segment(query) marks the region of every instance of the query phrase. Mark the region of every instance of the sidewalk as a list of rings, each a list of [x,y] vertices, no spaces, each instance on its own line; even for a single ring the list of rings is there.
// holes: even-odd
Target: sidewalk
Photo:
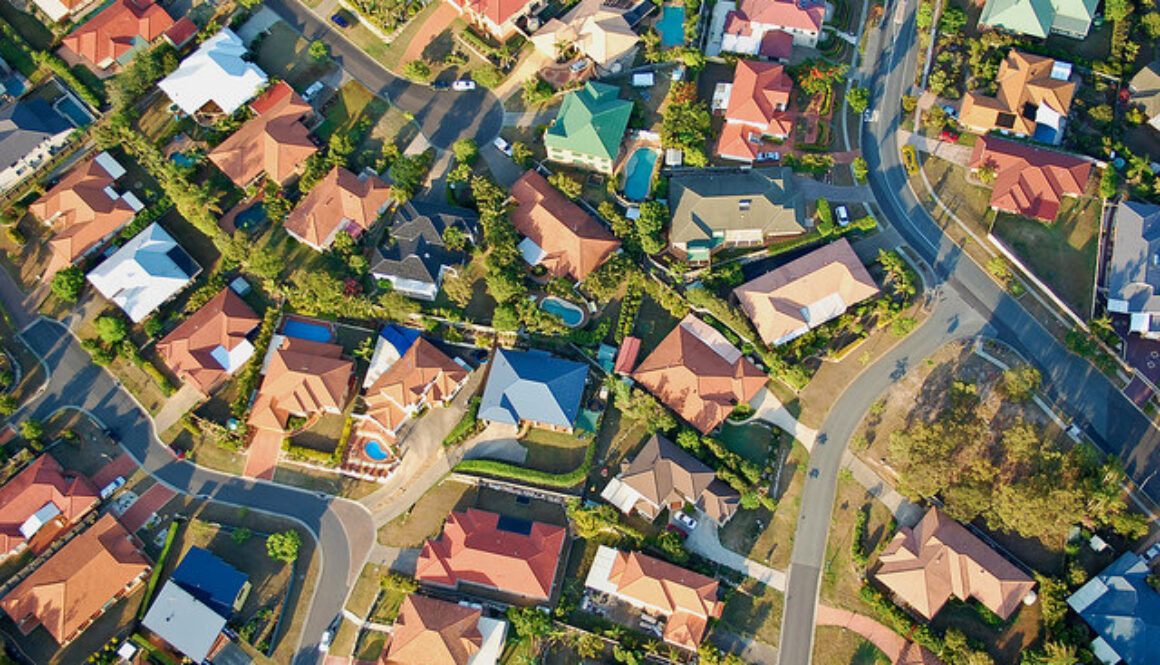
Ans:
[[[794,417],[768,388],[764,388],[750,403],[754,411],[753,419],[761,420],[775,426],[789,434],[802,443],[808,451],[812,451],[813,446],[816,441],[817,431],[801,424]]]
[[[925,511],[922,507],[909,501],[884,480],[871,468],[847,450],[843,458],[843,466],[850,470],[855,480],[859,482],[868,492],[888,508],[901,526],[911,527],[918,523]]]
[[[157,432],[165,432],[182,418],[188,411],[196,406],[203,398],[202,394],[190,383],[185,383],[176,393],[170,396],[154,418]]]
[[[922,135],[899,129],[898,133],[904,144],[914,146],[917,150],[929,153],[935,157],[954,163],[965,168],[969,164],[973,149],[966,146],[930,138]]]
[[[818,604],[816,619],[816,626],[836,626],[850,630],[860,635],[869,641],[889,658],[892,663],[899,660],[907,644],[906,639],[873,619],[845,610],[828,607],[823,604]]]

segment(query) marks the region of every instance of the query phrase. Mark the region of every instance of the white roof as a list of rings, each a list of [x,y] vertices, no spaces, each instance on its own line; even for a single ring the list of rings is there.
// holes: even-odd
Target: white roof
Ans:
[[[115,180],[120,178],[126,171],[108,152],[102,151],[94,159],[110,177]]]
[[[469,657],[466,665],[495,665],[498,661],[506,641],[507,621],[480,616],[476,625],[482,636],[482,643],[480,649]]]
[[[846,306],[839,292],[833,292],[800,309],[803,317],[810,327],[816,327],[846,312]]]
[[[204,662],[226,624],[226,620],[175,583],[167,580],[142,622],[143,626],[160,637],[196,663]]]
[[[618,552],[617,550],[601,544],[596,553],[585,581],[585,587],[613,594],[618,594],[619,590],[618,586],[609,580]]]
[[[120,645],[117,651],[118,656],[127,661],[131,661],[136,654],[138,650],[137,646],[130,642],[126,641]]]
[[[31,516],[20,526],[19,530],[25,539],[29,539],[36,533],[47,523],[62,513],[54,503],[50,502],[44,505]]]
[[[628,514],[632,512],[637,503],[644,498],[638,491],[621,481],[619,477],[614,477],[605,487],[600,496],[603,499],[617,508],[623,513]]]
[[[1072,63],[1056,60],[1053,64],[1050,78],[1063,81],[1067,81],[1069,79],[1072,72]]]
[[[231,350],[227,350],[224,346],[219,345],[210,352],[211,357],[225,370],[229,373],[232,374],[249,360],[255,350],[252,343],[244,339]]]
[[[654,85],[655,81],[655,75],[651,72],[647,72],[643,73],[635,73],[632,77],[632,85],[636,87],[648,87]]]
[[[1102,637],[1098,637],[1091,642],[1092,652],[1100,661],[1106,665],[1115,665],[1121,661],[1120,657],[1110,645]]]
[[[166,301],[185,287],[200,269],[168,233],[154,222],[87,275],[88,281],[106,298],[118,305],[134,323],[140,322]]]
[[[526,238],[517,245],[524,260],[530,265],[538,265],[548,254],[541,248],[530,238]]]
[[[695,336],[704,344],[720,356],[726,363],[733,364],[740,358],[741,352],[729,342],[722,333],[712,326],[693,316],[688,316],[679,324]]]
[[[188,114],[194,114],[211,100],[226,114],[231,114],[256,95],[267,82],[267,76],[257,65],[242,58],[248,52],[243,42],[230,28],[226,28],[201,44],[196,51],[182,62],[178,69],[160,81],[158,85],[177,106]]]
[[[134,212],[139,212],[146,206],[130,191],[126,191],[121,195],[121,199],[127,203]]]
[[[376,344],[363,385],[364,388],[370,387],[378,378],[402,358],[395,346],[381,335],[377,335]]]

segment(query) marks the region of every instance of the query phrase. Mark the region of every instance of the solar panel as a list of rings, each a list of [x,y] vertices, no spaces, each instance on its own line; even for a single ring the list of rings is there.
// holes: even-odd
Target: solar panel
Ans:
[[[497,529],[505,532],[528,536],[531,532],[533,523],[531,521],[507,516],[500,516],[497,522]]]
[[[166,252],[167,255],[180,270],[188,277],[193,277],[198,271],[198,266],[188,254],[179,246],[175,245]]]

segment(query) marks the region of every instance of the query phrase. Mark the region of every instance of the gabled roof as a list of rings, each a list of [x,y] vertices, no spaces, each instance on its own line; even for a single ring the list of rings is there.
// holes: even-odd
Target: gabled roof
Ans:
[[[1063,196],[1080,196],[1084,192],[1092,167],[1090,161],[1069,155],[992,137],[980,137],[975,144],[969,164],[971,170],[987,165],[995,168],[995,177],[990,203],[991,207],[1047,222],[1055,221]]]
[[[60,182],[29,206],[29,211],[43,221],[50,222],[56,232],[49,242],[52,252],[45,274],[49,276],[73,263],[105,238],[132,220],[135,215],[134,207],[111,187],[124,170],[106,153],[102,153],[102,158],[90,159],[70,171]],[[113,168],[120,172],[110,173],[101,162]]]
[[[526,7],[531,4],[533,0],[452,0],[453,4],[460,6],[465,10],[485,17],[494,22],[497,26],[501,26],[507,21],[520,13]]]
[[[987,0],[979,19],[980,25],[1002,28],[1009,31],[1045,39],[1050,31],[1055,11],[1050,0]]]
[[[1063,71],[1056,72],[1057,60],[1045,57],[1011,50],[1000,65],[996,79],[998,89],[995,97],[990,97],[974,92],[965,95],[960,114],[960,122],[966,126],[984,131],[1002,129],[1029,136],[1034,134],[1042,111],[1039,107],[1045,107],[1058,116],[1067,117],[1077,84],[1067,78],[1056,78],[1052,73],[1057,73],[1062,77]]]
[[[254,402],[248,422],[253,426],[266,430],[283,432],[289,415],[307,416],[318,414],[324,411],[341,411],[346,401],[354,368],[354,362],[342,357],[343,348],[339,345],[302,339],[288,336],[277,336],[278,345],[272,348],[266,373]]]
[[[550,597],[565,537],[565,528],[538,522],[531,522],[473,508],[466,512],[451,512],[439,540],[428,540],[424,545],[418,561],[415,578],[421,582],[454,587],[461,581],[525,597],[545,600]]]
[[[68,121],[43,99],[37,97],[18,100],[12,103],[0,106],[0,170],[9,168],[34,151],[46,141],[62,133],[71,131],[74,127]]]
[[[438,284],[442,268],[455,266],[464,262],[465,254],[461,251],[448,248],[442,238],[447,228],[458,227],[470,238],[474,237],[478,217],[472,212],[465,209],[410,202],[401,208],[398,216],[389,231],[389,240],[375,249],[370,271],[374,275],[388,275],[432,285]]]
[[[253,355],[254,349],[247,337],[261,322],[260,317],[228,286],[156,344],[156,350],[170,369],[183,380],[191,382],[203,393],[208,393],[224,379],[242,366]]]
[[[158,38],[173,25],[174,21],[164,9],[150,0],[117,0],[62,39],[62,44],[95,65],[99,65],[107,60],[121,62],[124,57],[148,45]]]
[[[658,435],[653,435],[632,461],[624,466],[618,477],[622,484],[629,486],[655,506],[663,507],[678,501],[692,503],[717,522],[725,522],[738,510],[740,496],[738,492],[717,478],[713,470],[668,440]]]
[[[1160,594],[1147,581],[1150,571],[1148,563],[1137,554],[1128,551],[1068,598],[1068,603],[1126,665],[1150,665],[1156,661],[1156,655],[1160,650]]]
[[[725,115],[727,121],[746,123],[763,127],[769,126],[777,120],[780,130],[790,121],[785,111],[779,110],[788,107],[793,86],[793,82],[782,65],[745,60],[739,60],[735,72],[729,100]],[[783,130],[776,134],[787,134]]]
[[[140,322],[171,297],[183,289],[201,269],[193,260],[157,222],[151,224],[88,274],[87,278],[102,295],[119,306],[134,323]]]
[[[715,150],[716,154],[724,158],[745,161],[756,161],[760,153],[780,152],[783,148],[782,144],[761,139],[762,131],[750,126],[737,122],[727,122],[721,129]],[[766,132],[771,135],[788,136],[792,133],[792,122],[787,118],[783,119],[783,114],[777,114]]]
[[[1160,59],[1148,64],[1133,76],[1129,84],[1131,95],[1130,99],[1132,103],[1141,105],[1149,118],[1153,118],[1160,114]]]
[[[367,407],[366,415],[373,419],[388,432],[394,433],[415,407],[422,403],[437,404],[449,399],[468,378],[469,372],[428,340],[420,338],[366,390],[365,399]]]
[[[618,59],[632,49],[640,39],[632,29],[624,16],[626,10],[606,5],[603,0],[583,0],[560,19],[551,19],[531,37],[534,44],[542,51],[554,57],[556,43],[569,42],[599,65],[604,65]]]
[[[129,535],[112,514],[105,514],[93,525],[72,539],[2,598],[0,606],[25,633],[32,630],[37,623],[43,626],[59,644],[72,639],[94,614],[98,613],[134,580],[143,575],[152,567]]]
[[[1117,206],[1114,218],[1112,256],[1107,270],[1108,300],[1120,300],[1127,303],[1127,313],[1160,313],[1160,264],[1156,257],[1160,256],[1160,206],[1134,201],[1124,201]]]
[[[206,549],[194,546],[187,552],[171,575],[170,580],[180,586],[214,611],[228,619],[232,613],[234,604],[248,580],[247,576]]]
[[[484,640],[478,626],[482,614],[480,609],[423,596],[411,594],[404,599],[394,624],[391,639],[384,657],[386,663],[396,663],[400,665],[466,665],[474,654],[479,652]]]
[[[10,552],[30,538],[36,525],[27,522],[46,506],[52,504],[67,524],[71,524],[92,509],[98,501],[97,492],[83,476],[77,475],[66,476],[60,464],[50,454],[42,454],[12,478],[0,488],[0,555]]]
[[[286,219],[284,226],[289,233],[317,250],[328,248],[338,233],[346,230],[357,236],[371,227],[392,199],[390,186],[374,174],[362,179],[342,166],[335,166],[302,200]]]
[[[240,187],[244,187],[263,173],[276,183],[283,184],[295,173],[305,160],[319,150],[310,139],[309,131],[301,120],[312,112],[312,108],[284,81],[276,84],[250,105],[258,114],[211,151],[208,156],[222,172]]]
[[[611,85],[589,81],[582,89],[568,93],[562,103],[556,119],[544,134],[545,147],[575,152],[611,160],[616,159],[632,110],[632,102],[618,98],[619,89]]]
[[[142,621],[142,626],[161,638],[195,663],[203,663],[212,651],[226,625],[227,618],[216,612],[170,579],[160,590]]]
[[[787,61],[792,57],[793,35],[783,30],[769,30],[763,35],[759,50],[759,55],[769,58],[775,59],[781,61]]]
[[[737,10],[747,22],[770,26],[785,27],[807,32],[819,32],[825,16],[825,3],[808,0],[740,0]]]
[[[193,115],[211,102],[225,114],[232,114],[255,95],[267,82],[267,76],[257,65],[244,59],[247,50],[241,39],[230,28],[223,28],[219,33],[202,43],[194,53],[185,59],[175,71],[164,78],[156,85],[187,114]]]
[[[728,231],[760,230],[763,236],[800,234],[804,232],[805,209],[803,200],[788,168],[750,170],[740,173],[706,173],[677,176],[670,179],[669,197],[672,221],[670,235],[670,243],[687,243],[691,241],[712,241],[715,234],[723,234]]]
[[[711,578],[679,567],[659,559],[636,552],[617,551],[608,579],[618,595],[636,601],[668,617],[663,636],[665,641],[695,651],[703,639],[709,618],[719,617],[724,605],[717,597],[719,583]]]
[[[847,239],[842,238],[735,288],[733,293],[765,342],[774,345],[787,336],[801,330],[815,327],[843,312],[850,306],[878,293],[878,288]]]
[[[932,619],[952,596],[964,601],[973,598],[1003,619],[1009,618],[1035,584],[1033,579],[1009,562],[961,525],[937,508],[931,508],[914,528],[902,527],[880,555],[880,566],[873,576],[925,619]]]
[[[536,171],[530,169],[510,188],[517,207],[511,212],[511,220],[516,230],[534,243],[545,254],[540,262],[555,276],[569,275],[580,282],[621,246],[619,241],[597,221],[578,206],[570,201]]]
[[[481,419],[516,425],[523,420],[570,429],[576,421],[587,378],[588,368],[585,364],[561,359],[539,350],[516,351],[499,348],[494,354],[478,412]]]
[[[738,404],[747,403],[767,384],[768,376],[747,359],[717,330],[689,313],[637,368],[632,377],[656,396],[665,404],[701,432],[707,434],[720,425]]]

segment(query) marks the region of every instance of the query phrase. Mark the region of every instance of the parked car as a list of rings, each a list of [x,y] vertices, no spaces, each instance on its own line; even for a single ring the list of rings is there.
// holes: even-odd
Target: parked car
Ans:
[[[350,26],[349,21],[340,13],[335,13],[329,18],[333,23],[342,28],[346,28]]]
[[[451,84],[446,81],[436,80],[431,83],[431,88],[438,90],[445,90],[450,88]]]
[[[835,209],[838,223],[840,227],[845,227],[850,223],[850,219],[847,207],[843,205],[839,205]]]
[[[476,89],[476,84],[473,80],[467,79],[458,79],[452,85],[452,89],[456,91],[468,91]]]
[[[959,135],[955,133],[948,130],[943,130],[940,134],[939,139],[944,142],[953,143],[957,143],[959,139]]]
[[[755,161],[762,162],[767,161],[771,161],[775,162],[780,161],[781,157],[780,152],[759,152],[756,156]]]
[[[677,512],[675,516],[676,521],[678,522],[690,532],[694,531],[696,528],[698,523],[696,519],[684,512]]]
[[[571,73],[579,73],[585,70],[588,66],[588,61],[585,57],[575,62],[570,66]]]
[[[109,498],[119,489],[125,485],[126,481],[123,476],[118,476],[99,491],[99,495],[102,500]]]
[[[957,118],[958,113],[956,109],[949,105],[943,105],[942,108],[946,113],[946,114],[952,118]]]
[[[309,102],[325,88],[325,84],[321,81],[317,81],[310,85],[305,91],[302,96],[303,100]]]
[[[501,137],[498,136],[493,139],[493,145],[504,154],[511,157],[513,153],[512,148],[508,142]]]

